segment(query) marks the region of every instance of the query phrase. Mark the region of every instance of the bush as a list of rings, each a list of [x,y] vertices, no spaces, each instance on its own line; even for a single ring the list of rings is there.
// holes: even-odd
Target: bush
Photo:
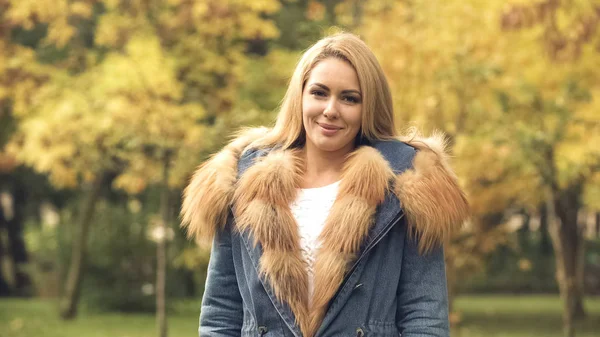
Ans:
[[[81,300],[82,307],[90,311],[104,311],[149,312],[155,310],[156,252],[156,243],[149,238],[155,213],[147,211],[159,209],[150,192],[148,199],[143,209],[141,202],[134,200],[99,201],[90,229],[86,267],[84,273]],[[71,246],[75,221],[74,211],[78,205],[72,205],[61,213],[61,220],[58,225],[49,227],[36,224],[28,224],[26,238],[32,257],[29,269],[34,278],[38,294],[54,297],[58,296],[65,279],[70,261]],[[174,265],[175,258],[187,246],[191,245],[175,225],[171,223],[175,239],[168,243],[167,299],[198,295],[194,273]]]
[[[529,233],[525,240],[516,233],[509,238],[507,244],[498,247],[487,259],[485,269],[468,280],[461,280],[459,289],[461,293],[558,293],[558,286],[555,279],[555,262],[553,252],[543,252],[540,246],[540,241],[537,233]],[[586,292],[590,294],[600,294],[600,239],[586,241]]]

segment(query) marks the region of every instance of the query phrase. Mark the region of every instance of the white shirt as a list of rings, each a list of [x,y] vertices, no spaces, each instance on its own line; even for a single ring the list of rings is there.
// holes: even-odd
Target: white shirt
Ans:
[[[295,200],[290,207],[299,229],[302,253],[307,263],[308,269],[309,303],[313,302],[311,301],[314,288],[314,273],[313,268],[316,252],[320,244],[318,238],[323,228],[332,206],[337,196],[340,181],[318,188],[303,189],[299,189]]]

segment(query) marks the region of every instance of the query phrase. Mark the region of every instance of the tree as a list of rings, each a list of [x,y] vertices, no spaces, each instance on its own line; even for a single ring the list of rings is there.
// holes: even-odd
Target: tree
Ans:
[[[246,41],[259,37],[270,38],[278,36],[276,28],[265,16],[278,10],[280,4],[274,0],[248,2],[228,1],[151,1],[141,2],[119,1],[63,1],[58,2],[36,1],[10,1],[3,4],[7,9],[2,19],[13,31],[42,29],[45,33],[28,48],[11,40],[11,34],[6,34],[0,42],[21,54],[12,53],[16,70],[31,70],[42,80],[21,84],[20,91],[6,90],[13,98],[12,108],[18,121],[18,128],[9,146],[19,161],[49,175],[55,186],[82,188],[90,184],[89,196],[80,215],[79,236],[75,239],[65,298],[61,306],[62,317],[69,318],[75,317],[85,262],[85,253],[89,224],[101,186],[111,177],[112,186],[134,194],[142,191],[148,184],[161,183],[165,153],[170,153],[171,169],[169,184],[181,186],[203,151],[211,145],[215,136],[210,130],[219,114],[224,114],[231,109],[244,67]],[[48,48],[60,56],[40,61],[43,51]]]
[[[396,116],[405,129],[410,125],[416,125],[427,132],[439,128],[447,134],[452,155],[461,158],[455,164],[463,185],[471,196],[473,216],[471,222],[446,250],[449,289],[451,297],[455,293],[458,277],[482,268],[484,259],[504,237],[500,226],[505,220],[505,209],[511,206],[519,189],[524,188],[521,184],[510,184],[520,177],[510,171],[510,166],[494,166],[497,160],[509,158],[505,148],[495,147],[495,140],[489,138],[489,131],[493,129],[489,115],[498,111],[489,111],[489,107],[494,105],[495,98],[490,89],[501,73],[497,62],[488,56],[494,45],[493,35],[496,30],[495,25],[484,12],[491,12],[489,2],[471,1],[451,1],[441,2],[419,1],[391,2],[382,0],[365,3],[362,8],[362,26],[357,30],[372,47],[383,67],[392,87]],[[357,20],[352,15],[346,15],[347,23]]]
[[[564,305],[563,316],[565,336],[575,336],[573,319],[585,316],[583,304],[584,287],[585,241],[578,219],[579,210],[584,206],[584,193],[593,181],[594,174],[600,167],[600,151],[595,145],[598,141],[599,120],[596,112],[600,103],[598,96],[599,88],[597,62],[598,54],[593,42],[600,37],[597,27],[600,20],[600,2],[595,1],[574,3],[549,0],[536,3],[510,6],[505,9],[501,18],[502,28],[518,42],[511,47],[518,47],[519,43],[531,45],[542,57],[521,55],[520,64],[508,64],[506,68],[521,67],[524,60],[528,65],[517,85],[522,90],[512,90],[513,96],[502,98],[513,112],[520,112],[513,135],[519,150],[526,156],[541,178],[542,187],[546,194],[546,203],[550,216],[549,227],[556,258],[556,275]]]
[[[551,215],[560,217],[561,221],[555,222],[553,240],[557,257],[558,279],[565,302],[565,327],[570,332],[572,325],[569,319],[581,301],[566,299],[580,297],[582,273],[582,238],[577,227],[576,210],[583,206],[582,194],[592,181],[598,155],[596,147],[599,122],[597,113],[599,97],[597,57],[593,42],[597,40],[598,6],[596,2],[564,3],[556,1],[544,1],[531,5],[507,5],[502,1],[449,1],[443,2],[415,1],[394,2],[381,0],[365,3],[362,9],[364,23],[358,30],[375,51],[391,83],[397,115],[402,122],[416,124],[427,129],[439,128],[448,133],[454,156],[460,158],[456,166],[460,177],[471,197],[474,215],[471,227],[477,233],[483,233],[503,222],[512,209],[534,209],[545,202],[549,193],[552,206]],[[449,266],[456,266],[452,259],[462,259],[464,252],[458,251],[449,257]],[[474,234],[476,239],[486,242],[481,236]]]

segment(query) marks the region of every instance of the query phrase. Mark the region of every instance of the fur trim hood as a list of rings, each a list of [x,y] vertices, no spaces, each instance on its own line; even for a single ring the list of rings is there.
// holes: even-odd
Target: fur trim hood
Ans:
[[[429,138],[411,140],[404,142],[417,150],[411,168],[396,174],[381,153],[373,147],[361,146],[350,154],[344,166],[339,191],[319,238],[321,244],[314,263],[314,290],[312,303],[309,308],[306,263],[302,255],[298,230],[290,208],[301,180],[304,164],[299,150],[273,150],[259,159],[238,177],[238,162],[243,152],[255,141],[267,133],[268,128],[246,130],[222,150],[198,168],[184,192],[182,210],[182,226],[186,228],[189,236],[202,240],[211,240],[215,233],[224,228],[229,213],[232,209],[236,220],[235,229],[241,232],[249,232],[255,243],[262,244],[259,272],[272,287],[276,297],[289,305],[304,336],[313,336],[322,322],[328,304],[341,284],[349,266],[356,256],[374,221],[377,208],[384,200],[388,191],[392,191],[400,201],[412,232],[418,236],[420,252],[425,253],[447,241],[468,217],[469,212],[467,200],[448,164],[443,136],[439,134]]]

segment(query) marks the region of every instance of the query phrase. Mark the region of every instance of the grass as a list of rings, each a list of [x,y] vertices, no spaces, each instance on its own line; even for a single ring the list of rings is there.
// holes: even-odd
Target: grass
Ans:
[[[157,337],[155,320],[153,314],[105,313],[82,312],[76,320],[65,322],[59,319],[56,301],[11,299],[7,300],[1,299],[0,304],[0,337],[114,337]],[[198,318],[200,304],[196,302],[197,310],[191,310],[191,304],[179,305],[185,310],[173,310],[168,319],[169,337],[197,336]]]
[[[471,296],[458,298],[455,303],[456,309],[462,313],[462,322],[453,330],[452,337],[563,337],[562,328],[561,303],[558,296]],[[577,337],[600,337],[600,297],[586,298],[585,305],[588,317],[583,321],[576,324]]]
[[[41,300],[1,299],[0,304],[0,337],[153,337],[157,335],[153,316],[149,314],[94,313],[83,311],[75,321],[65,322],[58,319],[55,302]],[[562,337],[561,328],[561,304],[557,296],[499,296],[469,296],[458,298],[455,303],[456,307],[461,313],[461,324],[453,329],[452,337]],[[196,336],[198,317],[199,301],[185,301],[176,303],[170,312],[169,319],[169,337],[183,337]],[[600,337],[600,297],[586,299],[588,318],[577,326],[577,337]]]

